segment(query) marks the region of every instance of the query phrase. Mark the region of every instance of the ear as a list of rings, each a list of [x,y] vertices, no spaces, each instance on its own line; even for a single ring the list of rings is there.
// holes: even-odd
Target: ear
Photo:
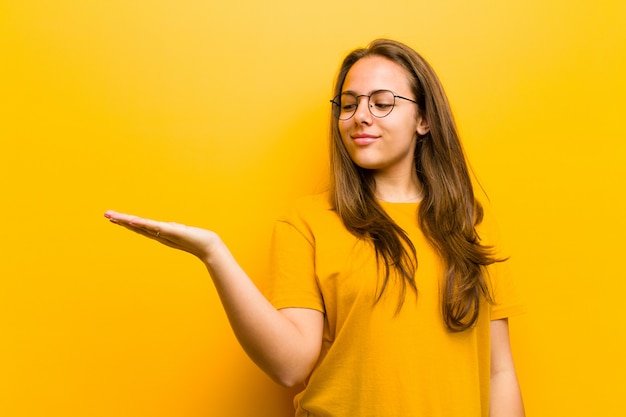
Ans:
[[[421,136],[426,135],[429,131],[429,126],[428,122],[425,117],[419,116],[418,119],[417,127],[416,131],[419,136]]]

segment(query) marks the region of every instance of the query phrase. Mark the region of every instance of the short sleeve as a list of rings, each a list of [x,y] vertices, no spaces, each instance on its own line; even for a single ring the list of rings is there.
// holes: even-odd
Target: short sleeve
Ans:
[[[481,244],[492,246],[494,249],[496,258],[502,260],[493,264],[488,267],[488,275],[494,299],[494,303],[491,307],[490,319],[495,320],[502,319],[521,314],[526,313],[526,307],[516,287],[515,276],[511,269],[509,259],[511,255],[502,238],[490,208],[486,205],[483,220],[479,226],[478,231],[481,238]]]
[[[526,307],[523,302],[516,287],[514,277],[510,270],[508,260],[491,265],[489,268],[489,275],[492,286],[494,298],[494,303],[491,307],[491,312],[490,316],[491,320],[496,320],[518,315],[526,312]]]
[[[270,284],[268,290],[268,298],[275,308],[311,308],[325,313],[323,299],[316,279],[315,266],[315,239],[310,229],[300,214],[295,211],[276,222],[273,233],[271,251],[271,270]]]

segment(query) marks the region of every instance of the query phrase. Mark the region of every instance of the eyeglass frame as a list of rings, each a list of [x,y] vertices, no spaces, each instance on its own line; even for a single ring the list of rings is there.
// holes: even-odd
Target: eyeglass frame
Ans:
[[[336,116],[335,111],[331,109],[331,112],[336,120],[346,121],[351,119],[356,113],[360,104],[360,100],[363,96],[368,98],[367,107],[369,111],[372,116],[380,119],[388,116],[392,112],[395,107],[396,101],[397,98],[409,101],[418,104],[418,102],[412,99],[403,96],[397,95],[390,90],[380,89],[372,92],[368,95],[365,94],[357,95],[350,92],[342,92],[329,101],[340,109]],[[388,113],[382,116],[378,116],[373,113],[370,104],[370,100],[372,96],[376,94],[382,92],[389,92],[394,98],[392,106]],[[342,119],[338,116],[341,112],[341,99],[338,104],[335,100],[340,97],[344,95],[343,94],[353,96],[356,100],[356,106],[350,117]]]

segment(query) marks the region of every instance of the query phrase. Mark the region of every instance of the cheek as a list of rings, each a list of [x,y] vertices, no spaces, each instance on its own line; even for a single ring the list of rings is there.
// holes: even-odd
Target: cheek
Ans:
[[[346,139],[349,139],[348,127],[346,121],[340,121],[338,127],[341,139],[344,144],[345,145],[349,143],[350,142]]]
[[[350,124],[348,123],[350,122],[349,120],[345,121],[339,120],[337,123],[338,129],[342,134],[343,135],[345,131],[346,131]]]

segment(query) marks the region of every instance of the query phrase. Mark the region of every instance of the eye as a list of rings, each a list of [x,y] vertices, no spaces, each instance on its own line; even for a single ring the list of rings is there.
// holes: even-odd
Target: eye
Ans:
[[[394,104],[394,99],[393,93],[388,91],[384,90],[380,91],[374,93],[371,98],[370,101],[371,106],[377,110],[385,112],[389,111],[393,108]]]
[[[340,107],[342,112],[351,112],[355,111],[356,107],[358,106],[357,99],[353,94],[349,93],[343,93],[340,97]]]

